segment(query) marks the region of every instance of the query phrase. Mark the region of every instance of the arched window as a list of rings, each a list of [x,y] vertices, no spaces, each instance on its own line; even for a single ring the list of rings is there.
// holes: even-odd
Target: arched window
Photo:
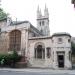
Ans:
[[[1,33],[1,29],[0,27],[0,31]]]
[[[45,48],[43,46],[39,44],[40,45],[36,45],[38,46],[36,47],[34,52],[35,58],[41,59],[45,59]]]
[[[11,32],[10,31],[9,38],[9,42],[10,40],[9,45],[9,50],[13,50],[20,51],[21,43],[21,32],[19,30],[15,30]]]
[[[70,41],[72,40],[68,39],[68,43],[72,42]]]
[[[49,47],[45,48],[47,49],[47,58],[50,58],[51,54],[51,48]]]
[[[43,20],[42,23],[43,26],[45,24]]]
[[[41,20],[39,23],[40,27],[41,25]]]

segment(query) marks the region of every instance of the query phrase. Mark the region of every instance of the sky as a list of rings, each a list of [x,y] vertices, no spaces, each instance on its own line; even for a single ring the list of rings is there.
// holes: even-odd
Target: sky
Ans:
[[[18,21],[22,21],[26,20],[30,21],[32,25],[36,27],[37,25],[37,20],[36,22],[37,17],[37,13],[36,13],[38,5],[39,5],[40,9],[41,7],[42,14],[44,14],[45,3],[48,8],[49,14],[49,18],[50,24],[49,22],[50,32],[51,36],[53,33],[60,32],[66,32],[71,34],[71,36],[75,37],[75,10],[73,6],[73,4],[71,4],[71,0],[2,0],[1,5],[1,6],[4,10],[6,12],[10,14],[9,16],[12,17],[13,20],[16,20],[16,17]]]

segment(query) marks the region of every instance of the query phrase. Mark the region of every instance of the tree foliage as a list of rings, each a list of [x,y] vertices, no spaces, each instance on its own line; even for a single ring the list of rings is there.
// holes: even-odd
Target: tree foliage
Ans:
[[[2,20],[6,18],[7,18],[8,14],[5,13],[1,7],[0,9],[0,20]]]
[[[9,65],[7,66],[15,67],[15,63],[19,61],[20,61],[21,57],[22,56],[19,56],[15,50],[14,50],[12,54],[0,54],[0,66],[1,66],[3,62],[3,66]]]

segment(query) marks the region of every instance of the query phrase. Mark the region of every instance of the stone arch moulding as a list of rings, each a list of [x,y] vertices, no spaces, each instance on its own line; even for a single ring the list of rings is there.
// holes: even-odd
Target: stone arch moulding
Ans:
[[[14,30],[10,30],[9,33],[9,34],[14,31],[18,31],[21,32],[21,30],[19,29],[12,29]]]
[[[38,45],[42,45],[42,48],[45,48],[45,44],[42,42],[38,42],[34,45],[34,49],[37,48]]]

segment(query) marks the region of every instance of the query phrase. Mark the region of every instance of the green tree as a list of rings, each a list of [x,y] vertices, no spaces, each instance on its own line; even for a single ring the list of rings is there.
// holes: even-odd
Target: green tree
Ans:
[[[17,50],[13,50],[12,57],[12,58],[14,61],[15,63],[17,61],[19,56],[17,52],[15,51]]]
[[[4,12],[2,8],[0,8],[0,20],[6,19],[8,15],[8,14]]]
[[[18,60],[19,56],[16,51],[17,50],[13,50],[13,54],[12,52],[10,59],[11,59],[11,64],[12,62],[11,66],[14,67],[15,67],[15,64]]]

